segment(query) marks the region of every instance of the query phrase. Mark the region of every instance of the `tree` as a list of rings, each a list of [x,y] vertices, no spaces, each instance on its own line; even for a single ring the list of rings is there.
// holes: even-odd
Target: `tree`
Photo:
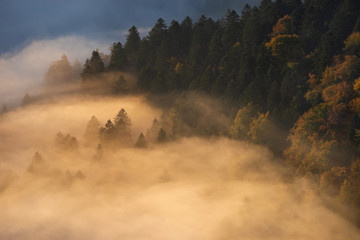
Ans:
[[[113,88],[113,92],[116,94],[125,94],[128,92],[127,85],[128,87],[127,82],[125,79],[123,75],[119,75],[121,76],[115,80]]]
[[[92,116],[87,125],[85,131],[84,136],[86,141],[89,142],[97,142],[99,139],[99,130],[101,125],[98,119],[94,116]]]
[[[164,19],[160,18],[157,21],[157,22],[154,27],[150,30],[148,35],[148,39],[150,43],[151,48],[155,49],[154,50],[161,45],[162,41],[164,41],[166,38],[167,31],[167,27],[165,23]]]
[[[95,155],[94,155],[93,159],[98,161],[102,159],[103,157],[103,149],[102,144],[99,143],[97,146]]]
[[[128,64],[131,70],[132,69],[136,69],[137,65],[139,52],[140,48],[140,44],[141,42],[139,33],[136,27],[134,26],[132,26],[128,31],[128,33],[126,37],[126,42],[124,48],[125,51],[128,58]]]
[[[98,51],[93,51],[90,59],[91,60],[87,59],[84,65],[83,69],[81,73],[81,78],[83,82],[91,81],[97,78],[102,73],[105,71],[105,67],[103,62],[100,56]]]
[[[325,171],[322,175],[321,173],[320,184],[320,189],[324,192],[332,196],[336,196],[340,194],[340,189],[346,177],[347,171],[345,167],[334,167],[330,169],[332,170]]]
[[[248,103],[248,105],[238,110],[238,111],[231,127],[231,137],[234,139],[246,140],[248,137],[248,135],[250,124],[255,114],[255,112],[254,107],[252,103]]]
[[[28,172],[36,175],[41,174],[47,174],[49,170],[49,168],[46,162],[41,155],[40,155],[37,151],[32,159],[30,164],[27,170]]]
[[[355,55],[358,57],[360,57],[360,32],[354,32],[348,36],[344,43],[345,44],[345,48],[344,49],[347,54],[351,55]]]
[[[138,52],[140,47],[140,41],[141,41],[139,33],[136,27],[134,26],[132,26],[128,31],[128,33],[126,37],[126,42],[124,48],[129,55],[133,54]]]
[[[203,68],[202,64],[208,53],[208,46],[211,40],[211,37],[216,30],[216,25],[214,21],[210,18],[208,18],[203,15],[202,15],[199,20],[195,23],[193,31],[193,36],[192,43],[190,51],[190,62],[196,71],[197,72]]]
[[[229,9],[225,20],[225,27],[224,32],[221,38],[222,44],[223,45],[228,49],[230,49],[234,44],[240,40],[239,37],[241,36],[240,33],[241,28],[240,27],[240,18],[238,14],[237,14],[235,10],[230,11]]]
[[[142,132],[141,132],[135,144],[135,147],[140,148],[144,148],[148,145],[147,144],[145,137]]]
[[[340,200],[348,204],[359,207],[360,205],[360,160],[355,160],[352,164],[349,173],[341,187],[340,194]]]
[[[301,50],[299,43],[299,39],[298,35],[282,34],[284,35],[279,35],[272,38],[271,38],[270,42],[266,43],[265,46],[269,49],[270,49],[273,56],[286,61],[292,61],[296,60],[300,58],[302,53]]]
[[[291,34],[293,33],[292,26],[292,17],[288,15],[283,16],[285,17],[280,18],[277,22],[273,27],[273,32],[272,30],[271,36],[273,37],[286,34]]]
[[[49,86],[59,84],[69,83],[73,82],[76,78],[76,73],[73,68],[70,64],[68,59],[66,55],[63,55],[60,60],[58,60],[52,63],[49,68],[44,78],[45,84]]]
[[[161,127],[159,122],[155,117],[154,119],[150,128],[150,129],[147,130],[146,137],[149,140],[147,141],[155,142],[157,138],[159,131]]]
[[[157,138],[157,142],[159,143],[163,143],[167,141],[167,135],[164,129],[162,128],[160,128]]]
[[[269,112],[265,113],[258,113],[258,117],[257,118],[253,118],[250,124],[249,130],[247,134],[249,138],[250,141],[256,144],[265,144],[269,145],[270,135],[271,124],[270,121]]]
[[[100,128],[100,136],[102,143],[107,144],[107,145],[116,147],[121,146],[129,146],[132,144],[131,141],[131,120],[124,109],[121,109],[114,119],[114,123],[109,119],[105,125],[105,126]]]
[[[180,25],[181,31],[181,37],[180,42],[181,46],[182,54],[183,57],[188,55],[190,50],[191,46],[193,31],[193,24],[191,18],[187,16],[181,23]]]
[[[99,131],[100,137],[101,142],[106,143],[110,142],[114,140],[115,136],[114,126],[111,120],[109,119],[106,123],[104,127],[101,127]]]
[[[79,146],[77,139],[69,134],[64,135],[60,132],[58,133],[57,134],[55,140],[55,145],[59,150],[72,151],[77,150]]]
[[[114,127],[122,132],[130,134],[130,128],[132,124],[130,118],[124,109],[122,108],[118,113],[114,119]]]
[[[119,42],[115,43],[113,43],[110,49],[111,51],[111,56],[109,65],[108,69],[111,71],[122,71],[126,69],[128,65],[128,61],[126,52],[122,46],[123,45]]]

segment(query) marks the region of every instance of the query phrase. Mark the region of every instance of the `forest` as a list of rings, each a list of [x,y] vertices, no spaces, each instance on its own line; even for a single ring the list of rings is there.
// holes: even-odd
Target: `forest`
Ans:
[[[3,105],[0,120],[1,124],[22,110],[40,114],[40,110],[52,112],[59,118],[55,110],[46,110],[52,103],[69,115],[73,112],[86,112],[79,106],[88,104],[92,112],[74,121],[77,127],[66,128],[57,118],[55,127],[64,126],[65,130],[55,128],[47,131],[55,134],[47,138],[52,144],[50,149],[36,148],[26,167],[26,178],[37,177],[47,180],[50,185],[75,185],[79,181],[89,180],[91,174],[97,175],[80,192],[97,185],[112,183],[99,194],[114,188],[116,181],[142,185],[154,178],[157,183],[170,183],[180,179],[182,183],[196,179],[203,183],[210,179],[226,179],[220,172],[225,171],[228,179],[264,181],[275,178],[274,192],[285,182],[300,191],[298,179],[306,179],[306,191],[319,196],[327,207],[356,225],[360,226],[360,5],[358,0],[262,0],[258,7],[246,5],[240,13],[229,9],[222,19],[213,19],[203,15],[195,20],[187,17],[181,21],[172,20],[168,24],[160,17],[146,36],[142,39],[136,26],[130,28],[123,43],[116,42],[109,46],[110,54],[105,54],[94,48],[83,65],[79,62],[70,63],[66,55],[51,63],[44,77],[41,92],[26,94],[22,100],[20,110]],[[344,235],[328,237],[323,232],[321,236],[293,235],[282,228],[279,234],[270,231],[274,239],[301,239],[305,237],[317,239],[343,239]],[[0,194],[13,186],[22,188],[17,175],[8,170],[0,180]],[[210,157],[210,163],[191,163],[195,158],[178,148],[177,143],[203,160],[206,150],[220,158]],[[232,239],[244,230],[237,230],[241,224],[236,222],[226,234],[220,233],[219,239]],[[110,101],[106,115],[95,102]],[[147,159],[156,156],[153,164],[146,162],[130,162],[131,158]],[[232,202],[237,195],[233,185],[226,185]],[[70,158],[79,159],[70,169],[62,165]],[[105,163],[121,170],[121,175],[105,171],[111,169]],[[243,157],[244,162],[232,162],[235,155]],[[120,155],[124,154],[122,162],[110,163]],[[139,97],[135,104],[120,104]],[[251,197],[241,195],[243,202],[251,201]],[[5,127],[0,128],[0,136],[6,136]],[[91,162],[91,166],[84,164],[84,158]],[[262,239],[262,234],[248,239]],[[295,199],[301,194],[297,193],[290,196]],[[252,222],[248,227],[256,231]],[[171,160],[166,161],[165,152]],[[147,113],[140,114],[144,107]],[[356,235],[347,235],[349,240]],[[97,168],[104,169],[96,174]],[[306,208],[303,212],[312,212]]]

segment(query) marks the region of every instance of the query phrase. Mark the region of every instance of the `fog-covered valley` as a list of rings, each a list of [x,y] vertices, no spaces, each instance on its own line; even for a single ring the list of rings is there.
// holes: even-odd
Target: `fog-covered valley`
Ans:
[[[347,210],[333,200],[328,199],[333,205],[331,210],[318,195],[310,180],[290,176],[287,169],[280,165],[269,150],[263,147],[222,137],[205,138],[187,137],[162,141],[148,141],[145,148],[133,146],[141,131],[147,137],[156,117],[161,125],[161,111],[148,105],[142,96],[116,98],[60,97],[55,102],[28,106],[2,115],[0,119],[1,152],[0,235],[5,239],[179,239],[355,239],[359,237],[358,229],[338,212]],[[108,119],[112,119],[123,107],[131,120],[131,144],[117,145],[104,143],[99,150],[98,140],[92,142],[85,134],[88,122],[94,115],[103,126]],[[57,145],[57,132],[76,138],[76,147]]]

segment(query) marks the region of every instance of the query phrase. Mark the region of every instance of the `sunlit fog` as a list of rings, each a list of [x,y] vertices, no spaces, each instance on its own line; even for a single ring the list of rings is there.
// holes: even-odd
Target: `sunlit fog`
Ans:
[[[227,10],[223,18],[215,19],[202,15],[178,19],[186,10],[194,14],[207,9],[213,15],[219,11],[216,1],[198,1],[193,8],[177,1],[178,11],[175,20],[159,18],[169,5],[159,1],[148,1],[151,16],[159,15],[157,21],[134,27],[128,11],[127,19],[116,31],[114,10],[107,17],[99,14],[87,16],[89,28],[76,21],[68,36],[55,28],[53,34],[35,34],[20,46],[8,50],[0,49],[0,183],[0,239],[13,240],[238,240],[360,240],[360,25],[359,10],[354,1],[258,1],[240,1],[243,11]],[[111,38],[100,30],[105,23],[111,25]],[[224,6],[235,7],[235,1],[224,1]],[[120,35],[119,40],[112,43],[111,39]],[[98,12],[112,9],[107,5]],[[134,6],[123,4],[134,12]],[[94,11],[90,4],[86,11]],[[91,34],[80,34],[90,30]]]

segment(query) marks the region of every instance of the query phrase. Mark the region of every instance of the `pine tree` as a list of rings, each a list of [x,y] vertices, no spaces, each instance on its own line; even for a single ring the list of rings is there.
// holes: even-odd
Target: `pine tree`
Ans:
[[[108,70],[113,71],[121,71],[125,70],[128,66],[128,60],[126,52],[122,46],[123,45],[119,42],[115,43],[113,43],[110,49],[111,51],[111,56],[109,65]]]
[[[164,129],[162,128],[160,128],[157,138],[157,142],[159,143],[163,143],[167,141],[167,135]]]
[[[40,155],[37,151],[32,159],[30,164],[27,170],[29,173],[36,174],[47,174],[48,172],[48,167],[45,161],[41,155]]]
[[[103,62],[100,56],[98,51],[94,51],[92,52],[92,56],[91,58],[86,60],[85,64],[81,73],[81,78],[83,82],[96,79],[99,75],[105,71],[105,67]]]
[[[114,127],[117,129],[123,130],[125,132],[130,133],[130,128],[132,124],[130,118],[124,109],[122,108],[118,113],[114,119]]]
[[[98,141],[99,137],[99,130],[101,125],[98,119],[94,116],[92,116],[87,125],[86,128],[84,135],[85,139],[87,142],[91,142]]]
[[[128,34],[126,37],[126,42],[124,48],[125,51],[128,58],[128,64],[130,68],[130,69],[135,70],[137,66],[138,62],[138,57],[140,48],[140,44],[141,42],[139,33],[136,27],[134,26],[128,30]]]
[[[148,145],[147,144],[145,137],[142,132],[141,132],[135,144],[135,147],[140,148],[144,148]]]

